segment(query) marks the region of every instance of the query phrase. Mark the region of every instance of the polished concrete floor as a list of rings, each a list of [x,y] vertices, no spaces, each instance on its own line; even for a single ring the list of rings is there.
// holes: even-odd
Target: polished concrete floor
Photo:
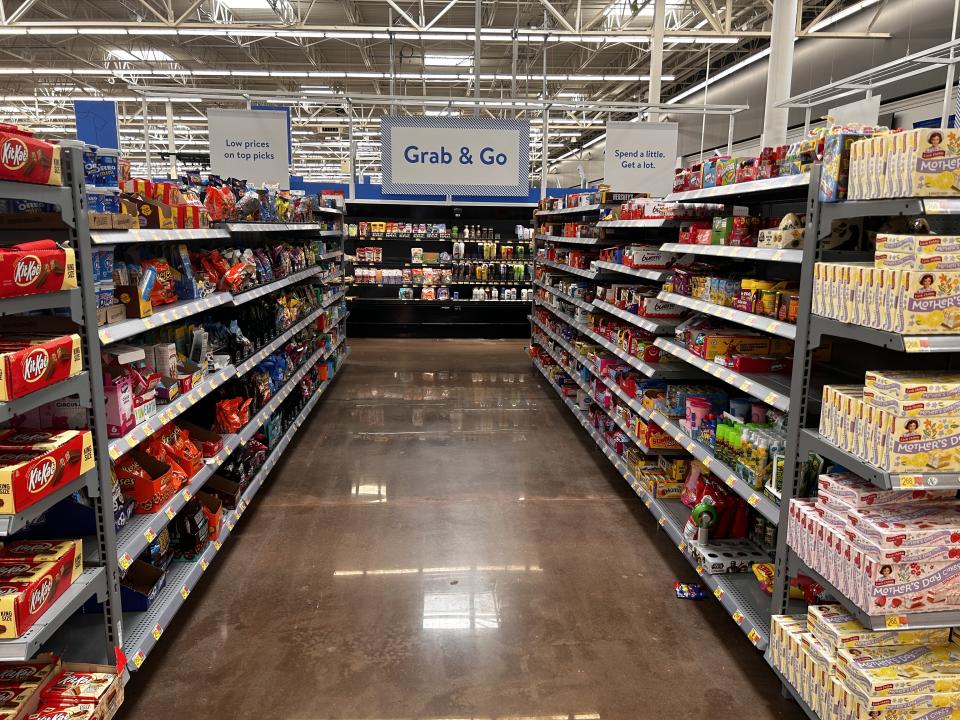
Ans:
[[[177,717],[216,720],[432,719],[517,718],[614,719],[711,717],[723,719],[802,718],[798,708],[782,698],[771,671],[717,602],[676,600],[673,581],[695,579],[693,571],[527,360],[520,341],[353,340],[353,356],[174,623],[127,688],[124,718]]]

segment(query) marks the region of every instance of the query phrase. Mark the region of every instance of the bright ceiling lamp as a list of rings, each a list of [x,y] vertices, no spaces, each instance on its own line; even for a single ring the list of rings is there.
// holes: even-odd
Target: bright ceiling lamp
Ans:
[[[455,67],[472,67],[473,63],[473,55],[452,55],[430,54],[425,54],[423,58],[423,65],[428,66]]]
[[[128,62],[144,61],[147,62],[169,62],[173,60],[169,55],[162,51],[154,49],[126,50],[116,48],[108,51],[107,55],[107,59]]]
[[[267,0],[220,0],[221,4],[232,10],[270,10],[272,9]]]

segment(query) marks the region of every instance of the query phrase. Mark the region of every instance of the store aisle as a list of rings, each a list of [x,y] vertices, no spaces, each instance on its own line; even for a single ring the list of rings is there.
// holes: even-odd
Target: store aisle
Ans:
[[[174,624],[127,688],[126,718],[177,716],[215,720],[278,719],[575,718],[630,719],[689,716],[713,708],[721,718],[802,718],[798,707],[782,699],[771,671],[717,603],[675,600],[672,583],[695,576],[637,499],[532,368],[520,341],[351,340],[354,355],[321,403]]]

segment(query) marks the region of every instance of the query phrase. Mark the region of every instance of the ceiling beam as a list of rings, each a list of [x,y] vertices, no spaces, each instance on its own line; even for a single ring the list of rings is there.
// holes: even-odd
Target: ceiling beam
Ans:
[[[401,15],[414,30],[423,31],[423,28],[415,21],[393,0],[387,0],[387,3]]]
[[[693,2],[713,29],[716,32],[721,34],[725,32],[716,18],[714,14],[705,4],[702,0],[691,0]]]
[[[540,0],[540,2],[547,11],[567,30],[572,33],[577,32],[574,28],[558,10],[553,6],[549,0]]]

